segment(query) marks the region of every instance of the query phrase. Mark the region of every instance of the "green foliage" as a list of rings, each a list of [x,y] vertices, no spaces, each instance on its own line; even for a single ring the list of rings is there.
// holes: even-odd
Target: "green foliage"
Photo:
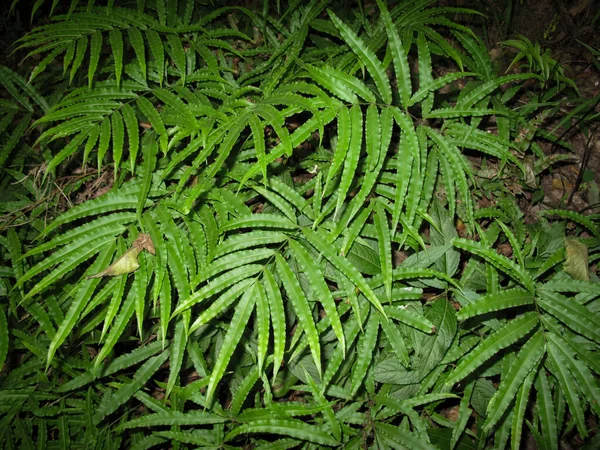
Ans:
[[[541,125],[562,89],[530,93],[524,83],[569,83],[550,56],[523,40],[506,43],[518,47],[533,73],[498,76],[482,43],[455,17],[479,13],[422,0],[386,5],[353,16],[334,2],[265,2],[262,11],[236,6],[218,8],[193,0],[88,3],[60,10],[59,2],[35,2],[52,16],[20,39],[14,48],[28,53],[22,75],[1,66],[0,81],[6,92],[0,106],[1,223],[0,228],[0,441],[3,448],[332,448],[504,448],[508,442],[516,450],[527,433],[552,449],[573,430],[584,438],[593,433],[585,416],[600,416],[598,279],[592,265],[600,254],[598,217],[555,208],[538,214],[539,225],[525,226],[514,197],[493,190],[491,208],[478,203],[489,179],[481,175],[481,161],[494,168],[493,183],[512,178],[526,190],[551,163],[531,168],[542,138],[562,146],[562,140]],[[440,75],[439,62],[457,69]]]

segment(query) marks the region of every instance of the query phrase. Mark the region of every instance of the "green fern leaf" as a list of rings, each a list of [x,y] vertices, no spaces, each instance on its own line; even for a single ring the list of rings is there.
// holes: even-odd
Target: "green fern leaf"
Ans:
[[[228,365],[235,350],[239,343],[255,305],[255,300],[254,296],[255,284],[242,297],[237,306],[221,348],[210,377],[206,393],[206,404],[211,403],[217,387]]]
[[[480,243],[460,238],[455,238],[452,242],[457,247],[468,251],[484,259],[498,269],[502,271],[521,284],[531,292],[534,292],[534,283],[531,277],[524,269],[517,265],[512,261],[505,257],[488,248],[484,245]]]
[[[202,288],[194,293],[189,297],[179,302],[171,317],[174,317],[193,306],[233,285],[238,282],[251,277],[263,270],[263,266],[258,264],[250,264],[233,269],[213,279],[206,285]]]
[[[143,97],[139,97],[137,100],[137,104],[141,111],[149,120],[151,125],[155,132],[159,135],[160,139],[160,146],[163,153],[166,154],[167,148],[167,134],[164,123],[162,119],[157,111],[152,104],[147,98]]]
[[[319,427],[311,425],[299,420],[291,419],[265,419],[261,420],[255,420],[237,427],[230,431],[225,437],[226,443],[241,435],[260,433],[266,433],[287,436],[321,445],[332,446],[340,445],[339,443]]]
[[[4,364],[8,355],[9,341],[9,331],[7,318],[4,309],[0,307],[0,367],[4,367]]]
[[[390,321],[382,320],[380,323],[382,329],[394,353],[398,358],[404,367],[408,368],[410,363],[408,352],[405,341],[400,332],[397,326]]]
[[[536,371],[531,371],[525,379],[517,394],[515,403],[511,426],[511,450],[519,450],[520,446],[523,427],[524,418],[528,403],[529,403],[529,396],[532,384],[536,374]]]
[[[384,103],[389,105],[392,100],[392,95],[389,80],[386,74],[385,69],[375,55],[358,35],[347,25],[343,22],[330,10],[328,10],[329,16],[344,40],[365,66],[372,77]]]
[[[543,437],[544,437],[545,447],[550,450],[558,450],[558,432],[556,420],[556,415],[552,396],[545,371],[539,371],[537,375],[536,382],[538,414],[540,419],[540,423]]]
[[[117,111],[115,111],[112,116],[112,129],[113,151],[114,168],[114,172],[115,180],[118,174],[118,171],[122,156],[124,141],[124,127],[123,118],[121,114]]]
[[[245,279],[232,286],[225,292],[218,297],[209,307],[205,309],[189,328],[189,333],[191,334],[200,327],[206,324],[223,312],[249,288],[255,281],[254,279]]]
[[[338,340],[345,356],[345,340],[341,321],[332,295],[325,281],[324,276],[319,267],[314,264],[314,258],[296,241],[290,239],[289,245],[294,257],[298,262],[302,270],[306,275],[310,284],[314,291],[318,300],[322,305]]]
[[[491,312],[514,307],[533,304],[534,303],[532,294],[528,291],[516,288],[514,289],[503,290],[500,292],[489,294],[478,299],[462,308],[457,314],[460,321],[477,315],[486,314]]]
[[[169,376],[165,396],[168,397],[172,390],[179,376],[187,343],[187,337],[185,331],[186,330],[185,319],[181,318],[175,325],[175,330],[170,349],[171,356],[169,360]]]
[[[257,247],[270,244],[278,244],[289,238],[286,234],[274,231],[263,231],[257,230],[231,236],[224,240],[216,249],[214,256],[216,258],[238,251],[253,247]]]
[[[380,433],[389,438],[392,443],[401,448],[408,448],[416,450],[435,450],[437,447],[411,432],[405,432],[399,427],[378,421],[375,425],[376,433]]]
[[[91,280],[89,279],[82,282],[78,288],[73,300],[65,317],[61,323],[56,334],[50,344],[47,357],[47,368],[50,365],[58,348],[63,344],[66,339],[72,332],[75,325],[92,294],[101,280]],[[114,247],[108,246],[98,257],[88,271],[95,273],[101,268],[107,265],[114,251]]]
[[[278,372],[283,360],[286,343],[286,320],[283,300],[278,286],[273,275],[269,269],[265,268],[263,275],[263,285],[268,299],[272,325],[273,329],[273,361],[274,365],[273,374],[273,380],[275,380]]]
[[[114,60],[114,67],[117,86],[120,86],[121,77],[123,68],[123,40],[121,32],[118,28],[112,28],[109,33],[109,38],[113,56]]]
[[[393,56],[395,70],[396,76],[399,80],[398,85],[401,103],[404,108],[408,108],[410,98],[412,91],[410,72],[407,56],[402,42],[386,6],[381,0],[378,0],[377,2],[387,32],[389,43]]]
[[[460,99],[456,105],[457,108],[469,108],[475,105],[500,86],[516,81],[525,80],[535,77],[537,75],[525,73],[526,74],[514,74],[492,79],[483,83],[470,91],[469,93]]]
[[[334,248],[321,237],[318,233],[306,228],[302,228],[303,234],[315,249],[319,252],[360,290],[371,303],[385,316],[383,308],[379,300],[371,288],[366,282],[356,267],[351,264],[347,259],[339,256]]]
[[[166,351],[158,355],[147,360],[135,373],[132,378],[132,381],[123,385],[112,394],[104,396],[98,408],[93,416],[93,420],[95,424],[99,424],[105,417],[114,412],[124,403],[134,395],[136,391],[140,390],[147,382],[159,369],[169,356],[169,352]]]
[[[258,338],[258,348],[257,355],[259,372],[263,374],[263,367],[267,356],[270,330],[270,320],[269,303],[263,285],[257,282],[256,287],[257,293],[256,304],[257,308],[256,321],[256,326]]]
[[[595,377],[586,364],[579,360],[574,358],[573,355],[582,356],[575,348],[558,335],[552,333],[548,333],[548,340],[553,342],[554,346],[564,358],[570,372],[577,381],[578,385],[594,412],[598,414],[600,410],[600,387]]]
[[[306,335],[313,359],[319,375],[321,375],[321,348],[318,333],[312,315],[311,309],[304,293],[296,277],[288,264],[280,254],[276,255],[277,268],[289,297],[296,313],[299,323],[303,328]]]
[[[557,379],[559,383],[561,390],[564,394],[572,416],[580,435],[585,438],[588,433],[585,423],[584,414],[576,384],[568,368],[568,361],[570,358],[557,344],[552,338],[550,332],[547,344],[547,348],[549,359],[552,364],[551,370]]]
[[[504,376],[498,389],[488,404],[487,413],[487,417],[482,429],[488,433],[500,419],[514,398],[518,390],[531,371],[535,371],[545,352],[544,332],[538,331],[524,344],[505,377]]]
[[[498,331],[491,335],[480,344],[462,360],[445,382],[448,386],[461,380],[478,368],[482,364],[499,351],[516,342],[532,331],[538,324],[538,318],[536,313],[527,313],[513,320],[508,323]]]
[[[377,232],[377,238],[379,250],[379,257],[382,271],[383,283],[388,301],[391,302],[392,298],[392,273],[393,269],[392,264],[392,254],[390,238],[390,232],[388,225],[387,216],[380,202],[376,202],[375,207],[375,224]]]
[[[172,57],[175,64],[181,75],[181,81],[184,86],[186,82],[186,54],[183,47],[181,39],[177,36],[173,34],[167,34],[167,40],[171,49],[172,53]]]
[[[363,128],[362,113],[359,106],[355,105],[350,109],[351,123],[351,135],[348,152],[345,157],[344,162],[344,167],[339,187],[337,193],[338,194],[335,214],[336,217],[345,199],[348,191],[354,179],[360,157],[363,138]]]
[[[549,292],[540,288],[536,302],[540,307],[552,315],[576,332],[584,336],[597,342],[600,342],[600,320],[597,315],[575,301],[555,292]]]
[[[335,69],[328,66],[317,67],[306,64],[304,66],[310,76],[310,78],[343,101],[352,104],[358,103],[358,99],[348,80],[349,76],[341,73],[341,71],[335,72]],[[341,83],[339,79],[343,80]]]
[[[93,80],[98,64],[102,47],[102,35],[100,31],[97,31],[93,34],[92,34],[90,46],[90,56],[88,68],[88,88],[91,89],[93,84]]]
[[[379,328],[379,313],[372,309],[367,321],[364,334],[359,341],[360,348],[357,354],[357,359],[352,373],[351,386],[351,392],[353,397],[363,385],[363,380],[373,359],[373,355],[377,341]]]
[[[130,27],[127,29],[129,41],[134,50],[137,62],[139,64],[143,79],[146,80],[147,74],[147,70],[144,39],[140,31],[137,27]]]
[[[116,430],[123,430],[142,427],[173,426],[181,426],[204,425],[224,423],[230,420],[229,419],[204,411],[193,411],[186,413],[168,410],[164,412],[152,414],[148,414],[143,417],[131,420],[120,425]]]
[[[153,30],[146,30],[145,33],[151,52],[156,62],[158,72],[159,84],[162,86],[164,78],[164,70],[165,62],[164,47],[161,39],[159,35]]]
[[[436,328],[433,323],[423,316],[418,315],[411,311],[402,307],[392,306],[384,306],[384,310],[388,317],[392,318],[421,331],[425,333],[431,334],[436,332]]]

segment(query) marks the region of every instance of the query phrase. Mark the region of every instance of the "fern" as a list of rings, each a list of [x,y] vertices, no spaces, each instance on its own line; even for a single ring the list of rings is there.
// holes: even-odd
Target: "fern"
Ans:
[[[505,179],[530,188],[550,162],[545,160],[531,170],[531,160],[540,157],[539,138],[565,145],[542,125],[558,91],[531,93],[528,86],[549,80],[547,60],[526,49],[533,72],[498,76],[485,47],[459,18],[479,13],[422,0],[389,4],[382,1],[354,16],[326,1],[264,3],[262,10],[236,6],[212,8],[192,0],[159,0],[132,4],[35,2],[33,28],[14,44],[26,57],[18,72],[0,66],[0,82],[6,94],[0,102],[0,172],[0,331],[0,441],[4,447],[200,448],[323,448],[435,448],[446,439],[450,448],[519,446],[527,432],[553,449],[573,426],[582,438],[589,434],[587,416],[599,416],[597,282],[592,265],[598,258],[598,217],[560,209],[542,211],[537,219],[557,228],[526,225],[513,195],[506,195]],[[459,415],[455,423],[441,413],[456,406]],[[443,75],[437,69],[440,62],[458,68]],[[585,110],[583,106],[561,120],[561,125]]]

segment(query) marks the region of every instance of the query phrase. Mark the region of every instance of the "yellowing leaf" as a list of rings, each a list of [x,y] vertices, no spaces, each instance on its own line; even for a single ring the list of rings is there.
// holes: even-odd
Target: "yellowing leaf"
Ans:
[[[587,246],[582,243],[578,240],[573,238],[565,238],[566,260],[564,264],[564,271],[576,279],[579,280],[589,281],[589,270],[588,263],[589,259]]]
[[[96,274],[89,277],[90,278],[99,278],[107,276],[116,276],[133,272],[139,268],[138,255],[140,253],[140,249],[133,247],[126,252],[116,261],[104,270]]]

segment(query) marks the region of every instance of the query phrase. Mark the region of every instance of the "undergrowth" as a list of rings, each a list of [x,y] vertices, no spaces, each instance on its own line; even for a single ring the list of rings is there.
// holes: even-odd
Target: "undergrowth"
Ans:
[[[600,291],[595,269],[600,252],[598,216],[554,207],[527,219],[518,202],[539,188],[541,174],[574,155],[560,132],[578,117],[592,124],[597,99],[581,99],[556,62],[525,39],[508,41],[530,64],[502,75],[464,19],[478,12],[419,0],[348,10],[326,1],[264,3],[263,8],[217,7],[190,0],[132,2],[75,2],[62,11],[58,2],[36,2],[34,28],[15,43],[13,51],[27,55],[19,70],[1,66],[0,213],[0,440],[2,448],[241,448],[520,449],[529,438],[540,448],[558,449],[563,439],[595,440],[600,412]],[[566,96],[577,106],[562,118]]]

